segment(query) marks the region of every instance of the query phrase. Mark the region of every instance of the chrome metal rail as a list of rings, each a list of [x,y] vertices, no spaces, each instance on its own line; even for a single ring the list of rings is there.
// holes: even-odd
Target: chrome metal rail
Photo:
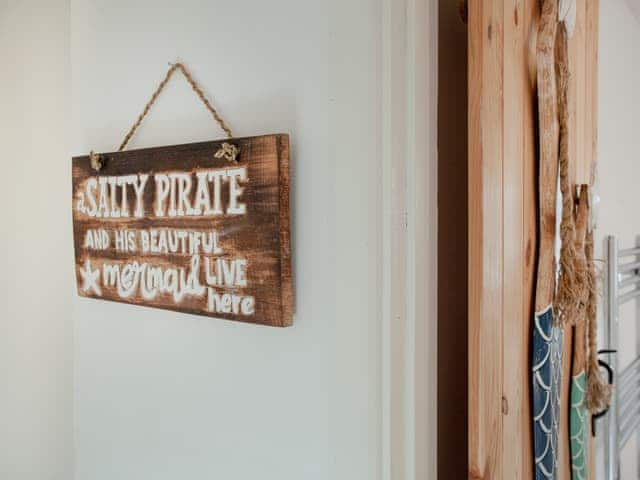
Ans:
[[[620,372],[618,368],[617,354],[610,354],[608,363],[614,373],[614,383],[612,401],[605,423],[605,472],[608,480],[620,480],[620,452],[634,433],[640,431],[640,355]],[[610,235],[607,239],[607,266],[605,324],[605,336],[609,350],[619,350],[619,310],[621,305],[640,298],[640,247],[619,250],[617,238]]]

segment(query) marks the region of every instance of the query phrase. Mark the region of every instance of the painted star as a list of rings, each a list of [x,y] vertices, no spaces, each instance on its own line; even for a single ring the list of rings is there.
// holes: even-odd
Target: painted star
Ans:
[[[80,268],[80,273],[83,279],[83,285],[82,290],[88,293],[91,289],[98,295],[102,295],[101,289],[98,283],[100,269],[92,270],[89,258],[88,260],[87,258],[84,268]]]

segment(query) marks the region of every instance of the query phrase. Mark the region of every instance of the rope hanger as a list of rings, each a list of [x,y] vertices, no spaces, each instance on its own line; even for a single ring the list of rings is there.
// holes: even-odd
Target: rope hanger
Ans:
[[[204,93],[185,66],[180,62],[170,63],[170,67],[140,114],[125,136],[118,149],[119,153],[123,151],[141,124],[175,72],[179,70],[217,123],[226,134],[229,139],[234,137],[231,130],[217,110],[206,97]],[[216,158],[224,158],[231,162],[235,162],[239,152],[238,147],[225,141],[215,155]],[[103,158],[91,150],[89,157],[92,167],[97,171],[101,169],[104,164]]]

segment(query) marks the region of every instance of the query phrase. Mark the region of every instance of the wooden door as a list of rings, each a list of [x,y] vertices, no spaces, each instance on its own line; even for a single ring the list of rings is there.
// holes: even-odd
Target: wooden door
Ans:
[[[532,479],[532,461],[529,364],[530,352],[530,322],[532,318],[537,250],[536,205],[537,151],[535,71],[535,50],[539,12],[539,0],[469,0],[468,5],[468,275],[468,454],[470,479],[501,480]],[[599,7],[597,0],[577,0],[577,26],[570,40],[571,91],[569,97],[572,129],[571,148],[571,177],[574,183],[589,183],[596,145],[597,53],[597,31]],[[564,335],[563,414],[561,421],[559,463],[561,467],[559,480],[569,480],[568,399],[571,335]]]

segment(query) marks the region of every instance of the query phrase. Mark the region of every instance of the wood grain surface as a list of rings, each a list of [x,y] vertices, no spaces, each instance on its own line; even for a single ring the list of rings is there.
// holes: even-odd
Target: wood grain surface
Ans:
[[[503,392],[504,319],[503,315],[504,285],[503,271],[504,263],[503,249],[504,167],[503,142],[505,134],[503,112],[503,62],[505,3],[501,0],[469,2],[468,62],[469,144],[469,173],[468,182],[469,228],[468,237],[469,259],[468,281],[469,297],[469,479],[504,479],[503,444],[503,416],[506,409]]]
[[[289,221],[289,140],[287,135],[278,134],[100,154],[105,163],[99,171],[92,169],[88,156],[75,157],[72,162],[74,246],[78,292],[81,296],[123,302],[246,322],[275,326],[289,326],[292,321],[293,305]],[[225,141],[239,147],[237,162],[216,155]]]
[[[536,44],[540,13],[540,0],[509,1],[505,0],[468,1],[468,46],[469,178],[468,182],[469,228],[468,236],[469,246],[469,380],[469,479],[531,479],[533,474],[531,462],[530,389],[528,380],[530,327],[533,310],[533,281],[535,277],[538,243],[537,146]],[[598,1],[577,0],[577,22],[583,30],[569,40],[572,82],[584,81],[587,86],[574,89],[569,98],[573,125],[571,137],[571,177],[578,183],[589,183],[596,148],[597,98],[597,31]],[[561,441],[559,480],[568,480],[570,476],[568,453],[568,421],[562,420],[560,436],[567,441]],[[562,393],[563,405],[567,405],[572,355],[564,355]],[[566,334],[564,338],[564,352],[571,352],[572,335]],[[576,155],[578,141],[583,142],[585,152],[582,158]],[[585,67],[577,66],[582,61],[587,62]],[[577,49],[587,52],[578,56]]]

